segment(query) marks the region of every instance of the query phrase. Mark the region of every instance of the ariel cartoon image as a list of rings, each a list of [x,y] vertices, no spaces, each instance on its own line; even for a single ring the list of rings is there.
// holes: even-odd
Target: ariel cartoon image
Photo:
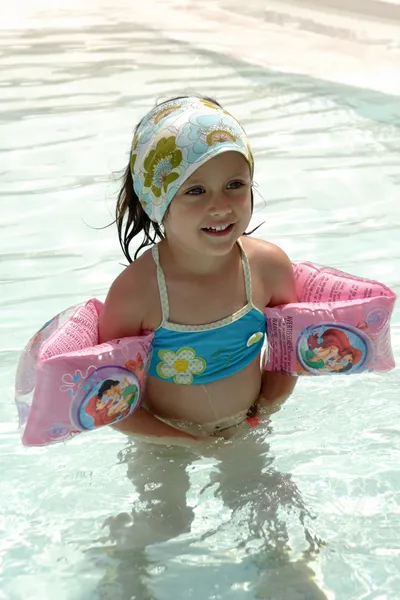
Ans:
[[[301,357],[304,363],[309,367],[320,371],[339,372],[344,373],[349,371],[362,360],[366,353],[359,348],[355,347],[349,338],[349,333],[337,328],[329,328],[321,333],[313,333],[307,337],[307,348],[302,348],[301,353]],[[360,337],[357,342],[361,342]]]
[[[121,384],[120,380],[108,379],[103,381],[95,394],[83,405],[81,410],[88,416],[92,418],[93,424],[89,427],[91,429],[110,424],[127,416],[136,400],[138,395],[138,387],[134,384],[129,382],[126,376]]]
[[[112,417],[119,416],[124,417],[130,410],[130,408],[137,398],[138,391],[138,387],[134,384],[129,383],[127,377],[124,377],[122,385],[118,380],[105,380],[99,390],[99,395],[102,390],[103,400],[106,398],[108,410],[108,415]]]

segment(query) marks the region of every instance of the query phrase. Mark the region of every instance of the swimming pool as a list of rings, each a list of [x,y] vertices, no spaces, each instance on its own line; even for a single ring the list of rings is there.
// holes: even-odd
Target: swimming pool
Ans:
[[[190,89],[215,96],[241,119],[252,140],[257,162],[254,224],[263,223],[258,234],[282,246],[293,259],[309,259],[381,280],[399,293],[400,251],[400,105],[398,96],[328,82],[299,72],[285,73],[246,61],[161,35],[149,26],[138,26],[125,1],[115,7],[93,1],[83,10],[73,1],[59,11],[27,11],[0,32],[1,114],[0,128],[1,232],[1,421],[0,428],[1,484],[0,598],[6,600],[104,600],[237,599],[306,600],[400,599],[400,486],[399,371],[330,381],[302,381],[289,401],[264,430],[209,450],[203,459],[185,449],[129,444],[114,431],[99,431],[47,449],[27,449],[20,446],[13,400],[13,378],[19,353],[32,331],[66,306],[92,296],[102,297],[123,263],[114,228],[97,229],[112,221],[115,185],[109,174],[125,167],[134,124],[154,101]],[[400,357],[399,314],[393,321],[392,339],[397,362]]]

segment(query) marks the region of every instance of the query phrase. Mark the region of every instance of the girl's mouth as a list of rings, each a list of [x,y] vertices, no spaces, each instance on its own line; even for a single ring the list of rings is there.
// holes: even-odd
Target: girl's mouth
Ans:
[[[208,235],[216,237],[222,237],[228,235],[232,230],[234,226],[234,224],[229,224],[225,225],[220,225],[212,227],[206,228],[202,228],[202,232],[203,231]]]

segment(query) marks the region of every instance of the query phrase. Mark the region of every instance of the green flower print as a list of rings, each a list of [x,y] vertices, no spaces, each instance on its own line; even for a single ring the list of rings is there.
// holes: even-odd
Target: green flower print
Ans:
[[[158,142],[156,148],[150,151],[146,157],[143,164],[144,168],[144,188],[150,188],[155,198],[160,198],[162,193],[166,194],[168,186],[179,177],[179,172],[173,171],[182,163],[182,155],[181,150],[177,149],[175,136],[161,138]]]
[[[235,131],[231,128],[227,126],[222,123],[217,125],[207,126],[199,129],[198,136],[201,142],[207,146],[213,146],[219,143],[235,143],[237,139],[237,135]]]
[[[137,148],[139,140],[139,135],[135,134],[133,139],[131,151],[130,165],[130,169],[132,174],[134,173],[134,168],[137,156]]]
[[[250,147],[248,143],[246,145],[248,153],[248,159],[250,166],[251,170],[251,174],[253,177],[254,171],[254,156]]]
[[[202,99],[199,99],[200,104],[201,104],[206,107],[211,109],[216,110],[221,113],[225,114],[231,118],[234,119],[234,118],[227,110],[222,107],[219,106],[215,103],[203,98],[201,98]]]
[[[216,104],[215,103],[203,98],[199,99],[199,100],[201,104],[207,107],[215,110],[216,109],[220,109],[220,107]]]
[[[179,104],[170,104],[160,109],[160,111],[156,112],[151,119],[152,124],[157,124],[164,118],[175,112],[181,108],[182,104],[178,103]]]

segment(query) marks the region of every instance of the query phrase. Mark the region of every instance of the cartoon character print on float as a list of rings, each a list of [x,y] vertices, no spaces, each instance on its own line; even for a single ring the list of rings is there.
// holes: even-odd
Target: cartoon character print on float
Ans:
[[[127,368],[115,366],[105,366],[94,371],[90,377],[90,388],[86,385],[81,387],[72,400],[70,416],[72,423],[81,431],[92,430],[105,425],[110,425],[130,416],[139,405],[140,391],[141,384],[137,376]]]
[[[297,343],[297,358],[302,368],[308,373],[313,375],[326,374],[351,374],[367,370],[373,355],[372,342],[364,332],[351,326],[334,323],[324,323],[317,326],[311,326],[304,329]]]

